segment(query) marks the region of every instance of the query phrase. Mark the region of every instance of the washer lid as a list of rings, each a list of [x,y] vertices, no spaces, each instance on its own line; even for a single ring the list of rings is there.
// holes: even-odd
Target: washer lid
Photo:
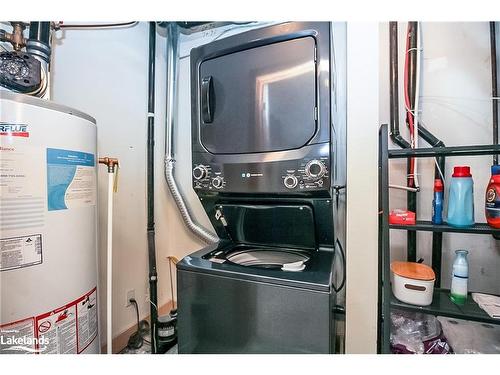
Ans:
[[[224,217],[225,228],[232,241],[236,243],[285,248],[300,249],[314,251],[317,247],[314,210],[308,204],[278,204],[274,205],[264,204],[223,204],[216,207]]]

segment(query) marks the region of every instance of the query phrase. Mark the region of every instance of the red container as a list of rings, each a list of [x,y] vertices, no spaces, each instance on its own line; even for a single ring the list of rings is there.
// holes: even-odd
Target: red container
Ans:
[[[491,169],[492,175],[489,182],[488,186],[486,190],[485,201],[485,215],[488,223],[491,227],[500,229],[500,165],[494,165]]]

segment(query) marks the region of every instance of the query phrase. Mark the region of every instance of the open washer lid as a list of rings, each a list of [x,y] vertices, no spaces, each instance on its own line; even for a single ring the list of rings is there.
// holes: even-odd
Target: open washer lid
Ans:
[[[236,243],[248,245],[257,245],[260,252],[265,247],[271,247],[273,251],[296,252],[311,252],[317,249],[314,211],[310,205],[296,203],[298,204],[278,204],[274,205],[264,204],[221,204],[217,207],[224,219],[224,226],[231,240]],[[272,253],[265,253],[272,258],[277,255]],[[259,253],[258,257],[264,256],[264,253]],[[253,252],[250,256],[257,256]],[[286,257],[289,255],[283,255],[279,257]]]

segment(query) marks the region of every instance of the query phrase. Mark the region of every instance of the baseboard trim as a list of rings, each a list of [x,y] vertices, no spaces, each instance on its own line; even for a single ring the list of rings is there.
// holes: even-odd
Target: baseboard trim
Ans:
[[[129,337],[136,331],[137,327],[136,323],[135,323],[126,330],[115,337],[112,342],[112,353],[117,354],[121,352],[127,345]],[[164,315],[168,313],[172,308],[172,301],[169,301],[163,305],[159,309],[159,315]],[[105,344],[101,346],[101,353],[106,355],[107,351],[107,345]],[[145,319],[150,323],[150,314]]]

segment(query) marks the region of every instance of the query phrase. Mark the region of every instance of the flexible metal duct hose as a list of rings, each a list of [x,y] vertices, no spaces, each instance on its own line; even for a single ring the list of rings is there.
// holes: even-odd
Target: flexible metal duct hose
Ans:
[[[174,168],[175,160],[171,159],[165,159],[165,176],[169,189],[180,212],[183,220],[186,226],[198,237],[204,241],[208,243],[214,243],[219,241],[218,237],[214,235],[209,231],[198,224],[192,219],[192,216],[185,202],[184,198],[180,192],[174,177]]]
[[[194,221],[192,215],[178,186],[174,176],[175,158],[174,160],[173,146],[174,140],[173,133],[175,116],[174,116],[176,105],[177,86],[178,42],[179,33],[177,25],[173,22],[170,22],[167,27],[167,95],[165,149],[165,177],[168,187],[181,214],[183,221],[190,231],[202,240],[208,243],[214,243],[219,241],[218,237]]]

